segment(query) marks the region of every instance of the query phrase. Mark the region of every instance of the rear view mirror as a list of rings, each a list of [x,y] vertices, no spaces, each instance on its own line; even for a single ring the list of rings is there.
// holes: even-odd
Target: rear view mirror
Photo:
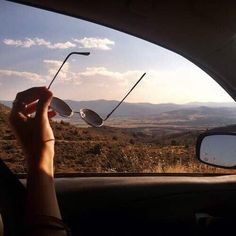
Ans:
[[[201,162],[215,166],[229,168],[236,168],[236,133],[217,132],[213,132],[211,133],[207,133],[200,135],[197,141],[197,147],[196,151],[197,157]]]

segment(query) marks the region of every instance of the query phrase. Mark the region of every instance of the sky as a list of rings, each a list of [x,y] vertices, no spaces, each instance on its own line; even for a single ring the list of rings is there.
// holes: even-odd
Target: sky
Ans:
[[[233,102],[232,98],[210,77],[199,68],[183,57],[166,49],[124,33],[106,27],[82,20],[10,2],[0,1],[0,54],[0,100],[13,100],[17,92],[36,86],[48,86],[51,80],[67,55],[72,51],[91,52],[89,56],[74,55],[69,58],[51,88],[55,96],[65,99],[78,100],[93,100],[98,99],[121,100],[128,91],[144,72],[148,73],[125,101],[130,102],[169,103],[181,104],[191,102]]]

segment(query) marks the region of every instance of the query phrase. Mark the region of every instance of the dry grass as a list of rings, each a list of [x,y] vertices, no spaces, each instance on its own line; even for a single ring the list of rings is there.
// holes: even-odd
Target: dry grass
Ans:
[[[195,157],[195,146],[196,138],[200,132],[197,131],[191,131],[173,134],[162,132],[158,132],[150,135],[150,130],[143,132],[146,130],[114,128],[104,127],[99,129],[93,128],[79,128],[65,122],[53,122],[52,125],[56,139],[56,145],[55,166],[56,172],[114,172],[175,173],[230,173],[226,170],[212,167],[199,163]],[[23,154],[10,129],[7,121],[8,109],[0,105],[1,118],[0,116],[0,126],[1,130],[0,137],[0,156],[14,172],[21,173],[26,171],[24,164],[25,163]],[[232,170],[232,174],[236,172]]]

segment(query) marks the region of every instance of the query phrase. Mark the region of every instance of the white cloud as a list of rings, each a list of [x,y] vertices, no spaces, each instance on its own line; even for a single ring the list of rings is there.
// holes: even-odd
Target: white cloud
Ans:
[[[113,77],[118,78],[122,76],[123,75],[119,72],[117,72],[109,71],[107,68],[103,67],[87,67],[85,71],[80,73],[80,75],[85,76],[94,76],[99,75],[109,77]]]
[[[31,38],[27,38],[23,41],[21,40],[5,39],[3,40],[4,44],[12,46],[21,47],[28,48],[34,45],[35,45],[35,44],[34,40],[30,39]]]
[[[56,60],[44,60],[43,62],[50,65],[55,66],[57,66],[59,68],[63,62],[64,61]],[[63,67],[67,64],[66,62],[65,65]]]
[[[105,67],[87,67],[84,71],[80,72],[73,72],[70,66],[69,62],[66,62],[61,70],[58,75],[57,81],[65,83],[66,82],[77,85],[86,84],[97,86],[109,86],[117,84],[119,86],[126,86],[136,81],[140,77],[142,72],[133,70],[134,71],[128,71],[122,72],[112,71]],[[56,60],[52,60],[48,59],[43,61],[47,67],[47,77],[46,75],[47,80],[51,80],[54,76],[58,70],[62,63],[62,61]]]
[[[8,70],[0,69],[0,77],[18,77],[23,78],[36,82],[44,82],[46,81],[45,78],[44,78],[40,75],[36,73],[28,72],[24,71]]]
[[[109,77],[112,79],[123,79],[128,77],[129,76],[136,75],[141,72],[137,71],[133,71],[119,72],[108,70],[107,68],[103,67],[87,67],[85,71],[80,73],[80,75],[85,76],[94,76],[98,75],[102,76]]]
[[[64,43],[57,43],[49,45],[48,48],[55,49],[65,49],[72,48],[76,47],[76,44],[72,43],[68,41]]]
[[[104,50],[110,50],[112,45],[113,47],[115,44],[115,42],[109,39],[105,38],[100,38],[88,37],[90,38],[85,37],[81,39],[74,39],[75,42],[80,44],[80,48],[94,48]]]
[[[52,79],[60,67],[63,62],[58,60],[44,60],[43,62],[47,65],[48,69],[48,79]],[[75,73],[69,71],[70,67],[68,62],[66,62],[61,70],[58,75],[58,80],[64,81],[69,80],[71,80]]]
[[[211,79],[203,72],[199,70],[192,72],[186,68],[180,68],[176,70],[147,70],[147,74],[141,82],[129,96],[126,101],[133,102],[141,102],[164,103],[168,102],[183,103],[190,101],[212,101],[212,99],[219,101],[223,99],[226,101],[229,100],[229,96]],[[75,72],[72,67],[73,63],[70,61],[70,65],[67,61],[59,74],[55,82],[56,83],[60,83],[53,90],[58,97],[78,100],[109,99],[113,99],[120,100],[136,82],[145,71],[135,70],[117,71],[110,68],[96,66],[94,67],[88,67],[80,72]],[[0,69],[0,78],[16,78],[28,80],[32,83],[41,83],[48,84],[55,74],[62,62],[58,60],[48,60],[43,61],[46,68],[46,72],[43,76],[32,72],[12,70]],[[0,81],[4,84],[3,80]]]
[[[65,49],[78,47],[77,46],[78,43],[80,48],[94,48],[104,50],[110,50],[111,46],[115,46],[115,42],[109,39],[105,38],[83,37],[85,38],[79,39],[73,39],[73,42],[68,41],[64,42],[61,42],[53,43],[45,39],[36,37],[32,38],[30,38],[26,37],[28,38],[26,38],[22,40],[17,40],[8,38],[3,40],[3,43],[10,46],[21,47],[26,48],[30,48],[33,46],[44,46],[50,49]]]
[[[74,80],[76,84],[86,84],[88,83],[93,86],[107,87],[114,88],[114,87],[122,89],[128,86],[129,87],[135,83],[138,79],[141,76],[142,72],[137,70],[133,70],[121,72],[109,70],[108,68],[104,67],[87,67],[84,71],[80,72]]]
[[[4,44],[12,46],[27,48],[29,48],[33,46],[44,46],[51,49],[65,49],[72,48],[76,47],[76,44],[69,41],[57,43],[53,43],[42,38],[37,38],[37,37],[35,38],[26,38],[23,40],[5,39],[3,41]]]

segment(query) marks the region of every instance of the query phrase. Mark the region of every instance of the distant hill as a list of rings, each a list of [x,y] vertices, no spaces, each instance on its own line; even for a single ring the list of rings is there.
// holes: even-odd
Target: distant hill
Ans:
[[[214,126],[227,125],[236,123],[236,109],[232,107],[208,107],[202,106],[200,107],[192,108],[188,108],[171,111],[162,113],[156,117],[160,122],[165,123],[171,124],[183,123],[186,125],[193,125],[191,126],[200,125],[205,125]]]
[[[12,101],[2,100],[1,99],[0,104],[5,106],[9,108],[13,107],[12,106]]]
[[[10,110],[10,108],[9,107],[4,105],[0,103],[0,121],[5,121],[3,122],[7,121]]]
[[[112,118],[118,119],[119,118],[123,119],[126,118],[138,120],[144,119],[148,122],[149,121],[154,121],[160,124],[164,123],[175,124],[191,125],[195,126],[204,125],[204,126],[208,125],[212,126],[225,125],[236,123],[236,104],[232,103],[190,103],[181,105],[169,103],[165,104],[137,103],[124,103],[112,114]],[[100,116],[105,118],[107,114],[111,112],[118,103],[118,101],[97,100],[95,101],[74,101],[68,100],[67,102],[73,109],[78,111],[82,108],[88,108],[93,110],[97,112]]]
[[[125,102],[112,114],[111,118],[118,119],[145,119],[147,124],[149,120],[150,121],[154,121],[159,124],[173,124],[200,125],[226,125],[236,123],[236,103],[216,103],[212,102],[208,103],[202,103],[196,102],[184,104],[178,104],[170,103],[162,104],[140,103],[129,103]],[[82,108],[88,108],[93,110],[97,112],[100,116],[105,118],[107,114],[111,112],[118,103],[118,101],[112,100],[105,100],[83,101],[66,100],[73,110],[78,111]],[[70,122],[74,123],[78,123],[78,116],[70,118]],[[3,104],[10,107],[13,102],[7,101],[2,101]]]
[[[194,110],[198,110],[202,113],[206,112],[209,113],[213,112],[212,115],[218,114],[222,112],[221,116],[226,116],[228,111],[230,116],[235,115],[236,107],[236,103],[196,103],[198,102],[183,104],[165,103],[161,104],[141,103],[131,103],[123,102],[120,106],[112,115],[112,117],[148,117],[153,116],[172,111],[175,112],[180,111],[178,112],[184,111],[189,110],[189,112]],[[79,101],[65,100],[70,105],[72,109],[78,111],[82,108],[87,108],[91,109],[95,111],[103,117],[104,117],[113,110],[113,109],[118,103],[118,101],[110,100]]]
[[[123,102],[119,107],[113,114],[113,116],[118,117],[116,116],[123,117],[133,117],[151,115],[160,114],[160,113],[178,109],[184,108],[184,106],[170,103],[168,104],[162,104],[140,103],[129,103]],[[100,114],[101,116],[105,116],[113,110],[119,102],[118,101],[110,100],[105,100],[83,101],[76,101],[66,100],[67,103],[71,106],[73,110],[79,110],[82,108],[88,108],[93,110]]]

